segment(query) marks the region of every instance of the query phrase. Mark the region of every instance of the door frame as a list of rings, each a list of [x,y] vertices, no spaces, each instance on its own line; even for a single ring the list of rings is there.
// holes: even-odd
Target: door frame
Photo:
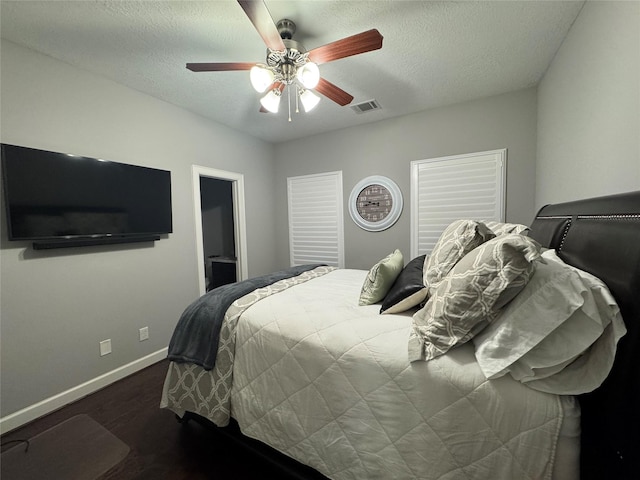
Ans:
[[[200,295],[206,294],[205,265],[202,226],[202,213],[200,183],[200,178],[204,177],[225,180],[232,182],[232,193],[234,226],[236,261],[236,274],[238,281],[248,279],[246,224],[244,184],[244,178],[242,174],[196,165],[192,165],[193,200],[194,204],[196,249],[198,280]]]

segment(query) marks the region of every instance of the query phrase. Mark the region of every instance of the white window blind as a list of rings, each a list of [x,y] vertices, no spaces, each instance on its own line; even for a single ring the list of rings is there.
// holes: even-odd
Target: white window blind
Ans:
[[[344,268],[343,204],[342,185],[342,171],[334,172],[288,178],[288,203],[290,260],[291,266],[312,263],[324,263],[329,265]]]
[[[453,221],[461,218],[466,219],[504,221],[505,213],[506,149],[482,152],[417,161],[411,162],[411,251],[413,257],[430,252],[445,228]]]

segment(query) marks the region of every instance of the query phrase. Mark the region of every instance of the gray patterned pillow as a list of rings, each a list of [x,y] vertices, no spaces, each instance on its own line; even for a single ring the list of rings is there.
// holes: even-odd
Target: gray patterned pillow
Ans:
[[[456,220],[449,225],[440,236],[430,255],[426,257],[423,269],[423,283],[431,290],[444,278],[460,259],[478,246],[496,235],[482,223],[474,220]]]
[[[363,284],[359,300],[359,305],[368,305],[376,303],[384,299],[403,269],[404,261],[402,253],[398,249],[373,266],[367,275]]]
[[[533,262],[540,257],[541,246],[531,238],[517,234],[505,234],[497,237],[481,245],[460,260],[434,290],[426,305],[413,316],[413,329],[409,341],[409,361],[429,360],[445,353],[450,349],[471,339],[494,319],[500,309],[516,296],[526,285],[534,270]]]
[[[527,235],[529,231],[529,227],[525,225],[519,224],[509,223],[505,223],[492,221],[488,221],[483,223],[497,236],[505,234],[514,233],[520,234]]]

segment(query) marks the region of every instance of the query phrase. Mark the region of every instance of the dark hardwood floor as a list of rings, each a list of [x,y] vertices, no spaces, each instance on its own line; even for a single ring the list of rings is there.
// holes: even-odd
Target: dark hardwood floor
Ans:
[[[128,456],[119,464],[102,476],[100,480],[133,480],[152,479],[156,480],[245,479],[263,478],[288,480],[293,479],[313,479],[326,478],[309,469],[288,459],[256,442],[250,442],[251,448],[236,439],[234,429],[219,429],[210,424],[206,427],[193,420],[179,423],[172,412],[159,408],[162,387],[168,366],[168,361],[162,361],[50,414],[2,436],[2,443],[15,439],[30,438],[62,421],[79,414],[87,414],[110,431],[131,448]],[[274,455],[286,464],[284,469],[273,462]]]

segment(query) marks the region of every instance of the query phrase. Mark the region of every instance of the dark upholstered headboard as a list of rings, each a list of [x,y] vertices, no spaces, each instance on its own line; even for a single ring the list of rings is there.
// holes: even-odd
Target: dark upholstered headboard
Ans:
[[[626,193],[546,206],[540,209],[531,225],[530,236],[546,247],[554,248],[565,262],[593,274],[606,283],[619,305],[628,333],[620,340],[612,372],[602,386],[595,391],[579,397],[582,411],[581,479],[609,479],[624,480],[640,476],[640,191]]]

